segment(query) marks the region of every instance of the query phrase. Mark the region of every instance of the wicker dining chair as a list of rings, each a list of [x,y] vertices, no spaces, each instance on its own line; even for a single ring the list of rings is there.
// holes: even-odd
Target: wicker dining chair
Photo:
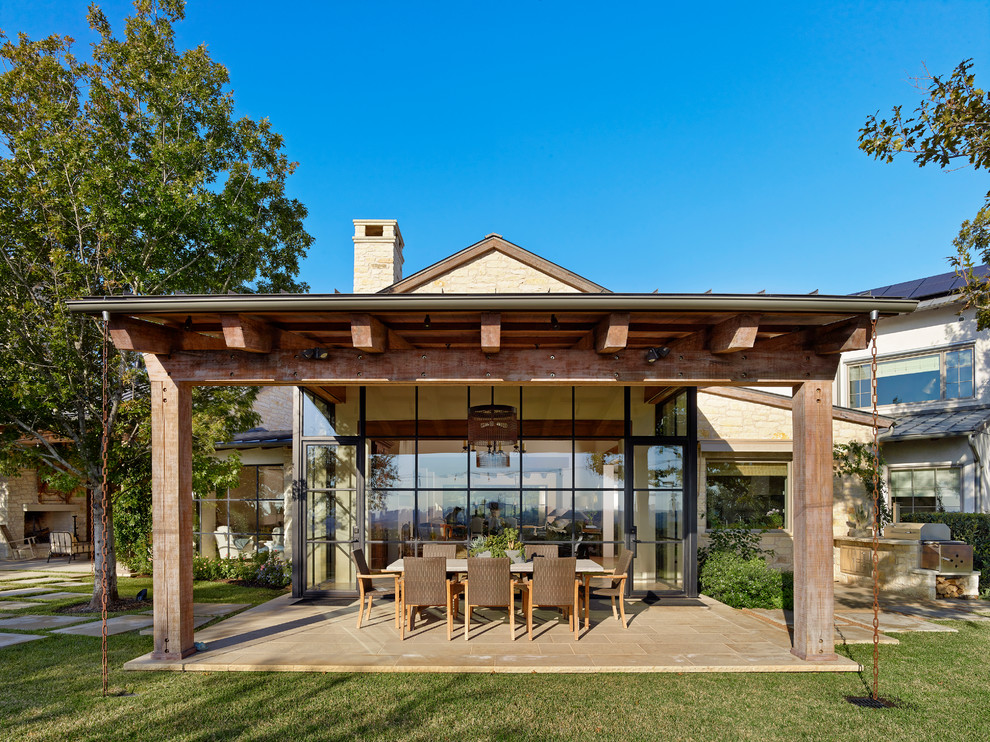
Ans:
[[[372,572],[368,565],[362,548],[355,548],[350,555],[356,569],[359,592],[359,613],[357,621],[357,628],[361,628],[363,619],[367,611],[367,618],[370,619],[374,594],[384,595],[390,592],[395,592],[396,610],[395,618],[397,629],[399,624],[399,610],[398,581],[394,574]],[[373,580],[386,578],[393,581],[393,590],[375,585]]]
[[[456,559],[457,544],[427,543],[422,546],[422,557],[442,557],[448,559]]]
[[[559,555],[559,548],[557,544],[526,544],[524,547],[527,559],[534,557],[557,558]]]
[[[464,589],[460,582],[446,578],[446,559],[442,557],[408,557],[403,560],[404,568],[402,578],[400,582],[401,608],[400,639],[404,640],[407,626],[409,631],[413,630],[415,613],[420,609],[427,607],[445,607],[447,615],[447,637],[449,641],[452,637],[453,625],[453,615],[457,612],[459,593]]]
[[[465,605],[464,634],[465,641],[469,638],[471,616],[473,607],[508,607],[510,638],[515,641],[515,589],[522,589],[523,604],[525,607],[528,588],[524,583],[513,581],[510,569],[511,560],[507,557],[503,558],[493,558],[476,557],[467,559],[467,579],[463,581],[465,593],[464,600]]]
[[[598,575],[591,575],[589,579],[596,580],[610,579],[609,587],[597,587],[592,585],[592,596],[607,597],[611,598],[611,605],[614,617],[622,622],[624,628],[628,628],[624,606],[624,600],[625,586],[633,554],[631,550],[623,550],[616,561],[612,574]],[[618,613],[616,608],[618,602]]]
[[[533,614],[534,606],[548,606],[560,608],[567,614],[576,639],[578,639],[580,627],[579,604],[579,591],[580,581],[576,577],[576,557],[542,558],[533,560],[533,576],[530,584],[526,611],[528,636],[532,641]]]

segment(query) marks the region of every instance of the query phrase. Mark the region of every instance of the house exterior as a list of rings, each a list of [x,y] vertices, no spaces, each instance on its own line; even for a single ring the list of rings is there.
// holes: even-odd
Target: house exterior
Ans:
[[[833,659],[832,599],[835,493],[832,472],[833,433],[866,437],[866,414],[832,407],[832,388],[841,352],[866,346],[869,312],[889,316],[913,310],[915,301],[864,297],[617,294],[492,234],[445,260],[403,278],[402,234],[393,220],[355,220],[355,295],[106,297],[70,302],[71,311],[110,315],[110,335],[118,348],[144,352],[152,390],[155,580],[166,597],[155,602],[155,658],[179,658],[193,652],[191,560],[197,534],[201,549],[240,548],[244,534],[218,532],[217,516],[254,502],[255,546],[282,547],[293,563],[293,593],[299,596],[354,589],[350,550],[362,546],[375,567],[438,539],[466,545],[474,535],[513,526],[527,543],[556,542],[560,551],[610,562],[623,548],[635,551],[630,584],[635,593],[695,594],[697,545],[715,499],[725,518],[740,514],[731,493],[755,490],[764,500],[748,510],[768,521],[790,545],[796,577],[794,654],[808,660]],[[284,422],[233,441],[258,467],[243,496],[206,504],[191,492],[190,389],[199,384],[244,384],[291,390],[291,467],[277,450]],[[785,395],[765,395],[751,386],[784,388]]]
[[[990,423],[990,341],[985,333],[977,330],[974,308],[966,308],[958,293],[964,282],[955,273],[947,273],[863,292],[863,296],[908,298],[920,301],[915,313],[884,318],[877,324],[878,400],[880,413],[894,419],[895,425],[881,436],[882,451],[887,463],[891,502],[899,505],[902,513],[942,510],[949,512],[990,512],[990,433],[987,428]],[[870,352],[864,349],[843,353],[837,376],[835,401],[850,408],[866,410],[870,407]],[[985,278],[990,269],[982,266],[977,275]]]

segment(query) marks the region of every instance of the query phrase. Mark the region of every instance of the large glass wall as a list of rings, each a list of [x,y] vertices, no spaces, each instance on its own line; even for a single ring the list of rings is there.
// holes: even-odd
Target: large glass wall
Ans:
[[[194,499],[194,536],[199,554],[208,557],[233,558],[252,556],[259,552],[284,551],[286,522],[284,492],[287,486],[284,467],[280,465],[242,465],[237,486],[224,491],[211,493],[205,497]]]
[[[654,458],[682,453],[684,446],[656,447],[662,436],[686,437],[684,394],[659,408],[638,389],[595,387],[385,386],[364,388],[361,419],[345,425],[339,410],[302,392],[302,450],[319,452],[325,459],[332,448],[335,475],[325,482],[326,467],[319,463],[319,481],[306,474],[308,589],[339,590],[355,586],[346,550],[363,544],[371,568],[381,569],[399,557],[420,554],[423,544],[440,541],[457,544],[459,555],[466,555],[471,539],[516,528],[524,543],[556,543],[559,555],[593,559],[610,568],[623,547],[636,548],[634,533],[640,534],[636,589],[683,589],[684,481],[680,472],[671,482],[639,473],[642,456],[644,471],[658,471]],[[516,433],[510,442],[491,445],[469,438],[469,411],[481,405],[510,409]],[[663,452],[656,455],[649,446],[631,448],[633,437]],[[628,472],[629,456],[635,456],[636,484]],[[300,464],[310,467],[312,453]]]

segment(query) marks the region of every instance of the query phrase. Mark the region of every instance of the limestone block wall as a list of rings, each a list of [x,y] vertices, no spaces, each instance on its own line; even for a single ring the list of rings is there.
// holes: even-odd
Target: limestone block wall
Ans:
[[[577,289],[522,263],[496,250],[493,250],[414,289],[412,293],[546,293],[578,293]]]
[[[290,430],[292,426],[292,387],[262,387],[258,395],[254,408],[261,416],[260,426],[270,431],[279,430]]]
[[[790,443],[793,436],[791,410],[784,408],[709,394],[702,390],[698,397],[698,441],[724,441],[731,444],[731,456],[745,460],[747,451],[759,458],[791,459]],[[869,496],[858,479],[838,476],[833,480],[833,535],[843,537],[848,533],[851,510],[856,506],[867,504]],[[789,529],[767,531],[762,540],[762,548],[774,550],[775,554],[769,561],[777,568],[791,569],[793,564],[793,540]],[[833,441],[838,444],[853,441],[866,442],[872,440],[872,426],[841,420],[833,420]],[[702,485],[699,492],[699,544],[704,545],[708,539],[704,535],[706,506],[704,489],[705,457],[713,454],[703,452],[699,460],[699,481]]]
[[[36,473],[32,470],[24,470],[18,476],[8,477],[0,477],[0,521],[8,526],[12,537],[16,540],[24,538],[24,520],[23,505],[37,502],[37,482]],[[5,558],[9,557],[5,544],[0,544],[0,550]]]

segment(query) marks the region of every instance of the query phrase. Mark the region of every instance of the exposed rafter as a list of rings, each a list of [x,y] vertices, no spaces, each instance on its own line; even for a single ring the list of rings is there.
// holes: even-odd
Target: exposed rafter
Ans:
[[[481,314],[480,322],[481,330],[481,348],[484,353],[499,353],[501,346],[501,314],[496,312],[485,312]]]
[[[630,318],[630,313],[626,312],[611,313],[597,325],[595,332],[595,343],[596,351],[601,354],[615,353],[626,348],[628,342]]]
[[[758,333],[761,315],[753,313],[737,314],[711,328],[709,346],[712,352],[717,354],[732,353],[753,348]]]

